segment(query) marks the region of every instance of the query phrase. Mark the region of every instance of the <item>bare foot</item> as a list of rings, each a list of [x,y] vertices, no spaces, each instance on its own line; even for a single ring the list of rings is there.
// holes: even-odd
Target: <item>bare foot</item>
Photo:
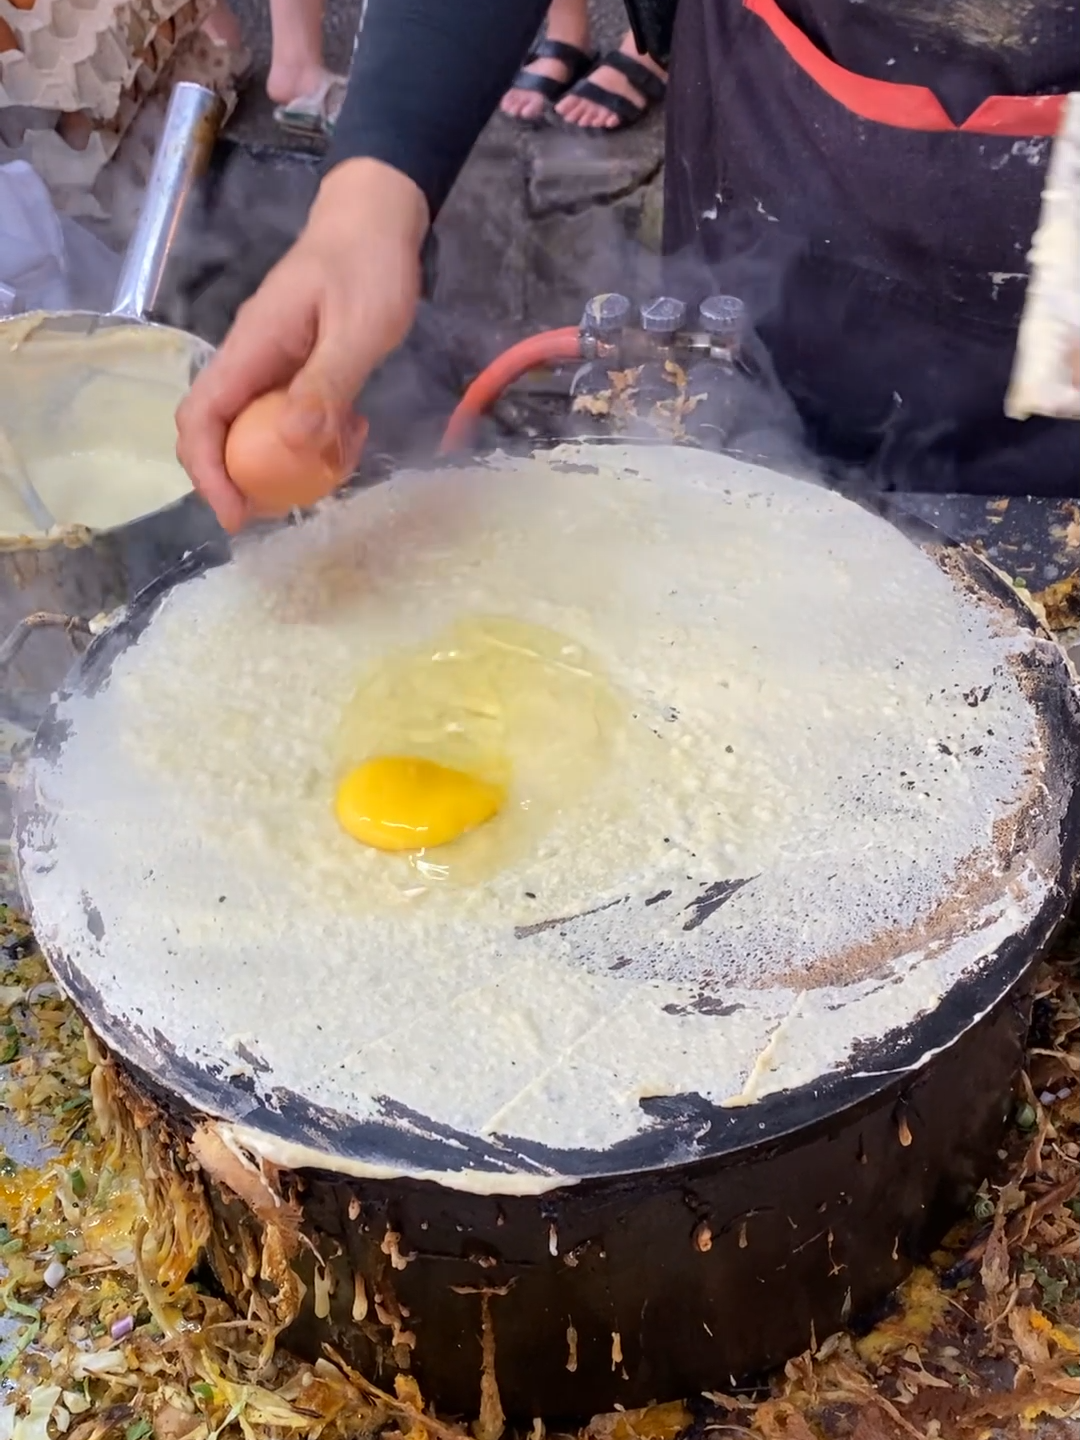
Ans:
[[[590,45],[587,16],[582,5],[580,16],[574,14],[562,16],[553,8],[549,15],[545,38],[570,45],[587,53]],[[521,120],[536,120],[542,116],[547,102],[542,94],[534,91],[513,87],[503,97],[499,108],[509,117]],[[565,86],[572,78],[571,68],[566,62],[556,59],[540,58],[523,67],[525,72],[549,78]]]
[[[218,0],[201,25],[201,29],[213,43],[231,50],[240,50],[243,45],[243,36],[239,21],[225,0]]]
[[[558,114],[568,122],[587,129],[615,129],[627,123],[611,110],[598,103],[568,93],[555,107]],[[647,100],[625,76],[610,66],[599,66],[589,74],[588,80],[601,89],[620,96],[643,110],[647,108]],[[632,32],[628,31],[619,46],[620,52],[641,64],[662,81],[666,81],[667,73],[654,59],[637,51]]]
[[[339,79],[320,64],[310,64],[291,67],[280,65],[272,65],[267,81],[267,95],[276,105],[287,105],[297,100],[316,96]]]

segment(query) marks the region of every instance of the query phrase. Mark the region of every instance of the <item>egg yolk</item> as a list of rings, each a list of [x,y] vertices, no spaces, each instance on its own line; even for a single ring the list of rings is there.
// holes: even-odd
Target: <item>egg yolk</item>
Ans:
[[[339,794],[337,818],[345,832],[368,845],[398,852],[405,864],[393,864],[381,855],[379,869],[390,885],[409,892],[441,885],[476,886],[541,850],[550,831],[570,809],[590,810],[598,786],[607,807],[624,805],[616,755],[626,758],[628,702],[615,691],[595,659],[575,639],[514,616],[462,615],[429,638],[380,656],[345,704],[332,743],[331,782]]]
[[[506,797],[505,788],[426,759],[404,756],[384,756],[369,760],[346,775],[336,792],[335,813],[343,829],[358,842],[383,851],[413,851],[446,845],[491,820],[500,810]]]

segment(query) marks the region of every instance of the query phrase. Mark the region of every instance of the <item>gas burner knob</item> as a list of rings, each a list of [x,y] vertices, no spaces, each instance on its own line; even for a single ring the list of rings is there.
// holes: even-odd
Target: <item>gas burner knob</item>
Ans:
[[[745,330],[746,310],[744,303],[738,298],[730,295],[714,295],[703,301],[699,308],[699,320],[702,330],[717,343],[730,344],[740,340]]]
[[[608,293],[595,296],[586,303],[581,323],[581,329],[597,337],[606,337],[616,335],[623,330],[629,321],[632,309],[630,300],[624,295],[617,293]]]
[[[648,333],[672,338],[685,324],[687,309],[685,303],[674,297],[661,296],[650,300],[641,306],[640,315],[642,328]]]

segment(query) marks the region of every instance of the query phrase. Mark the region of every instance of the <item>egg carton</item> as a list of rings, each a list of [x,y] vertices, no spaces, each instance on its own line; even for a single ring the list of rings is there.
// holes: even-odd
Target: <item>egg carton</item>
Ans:
[[[108,186],[104,199],[101,184],[109,165],[123,145],[123,191],[141,191],[147,180],[170,84],[187,79],[217,89],[230,111],[236,100],[236,74],[229,52],[211,42],[194,25],[206,9],[205,0],[186,0],[192,20],[181,40],[160,47],[155,65],[142,66],[133,84],[122,94],[115,114],[109,120],[95,120],[84,112],[45,111],[23,106],[0,110],[0,163],[18,159],[27,161],[48,186],[56,209],[75,218],[100,220],[111,216],[115,200]]]
[[[42,128],[27,128],[19,145],[14,147],[0,144],[0,165],[15,160],[23,160],[29,163],[46,184],[57,210],[77,218],[101,218],[101,207],[93,195],[94,188],[117,148],[120,136],[108,130],[94,131],[81,149],[73,149],[56,129]]]
[[[34,0],[31,9],[19,9],[8,0],[0,0],[0,44],[9,46],[0,56],[0,106],[28,106],[65,112],[81,112],[96,120],[112,120],[142,71],[149,70],[151,80],[160,73],[177,43],[196,28],[211,8],[211,0],[85,0]]]
[[[141,50],[151,36],[168,23],[183,6],[184,0],[29,0],[17,0],[0,0],[0,14],[17,40],[19,52],[39,71],[50,74],[62,62],[77,64],[93,59],[104,39],[110,41],[129,58]],[[9,55],[9,63],[15,63],[14,57]]]

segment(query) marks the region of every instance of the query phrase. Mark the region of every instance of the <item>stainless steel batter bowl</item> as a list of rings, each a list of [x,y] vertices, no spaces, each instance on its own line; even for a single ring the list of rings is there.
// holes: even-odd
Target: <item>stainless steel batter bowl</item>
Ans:
[[[193,494],[125,525],[101,532],[69,526],[44,536],[0,536],[0,717],[32,729],[73,660],[84,648],[94,618],[123,604],[188,551],[206,543],[224,548],[227,542],[209,509]],[[66,312],[21,315],[0,322],[0,352],[29,354],[61,336],[88,337],[103,330],[139,325],[158,330],[187,351],[191,379],[213,354],[212,346],[187,332],[149,322],[184,209],[209,160],[224,111],[220,97],[201,86],[183,82],[174,88],[139,219],[124,258],[110,313]],[[73,360],[70,399],[76,394],[86,369]],[[7,398],[7,408],[18,411],[18,392]]]

